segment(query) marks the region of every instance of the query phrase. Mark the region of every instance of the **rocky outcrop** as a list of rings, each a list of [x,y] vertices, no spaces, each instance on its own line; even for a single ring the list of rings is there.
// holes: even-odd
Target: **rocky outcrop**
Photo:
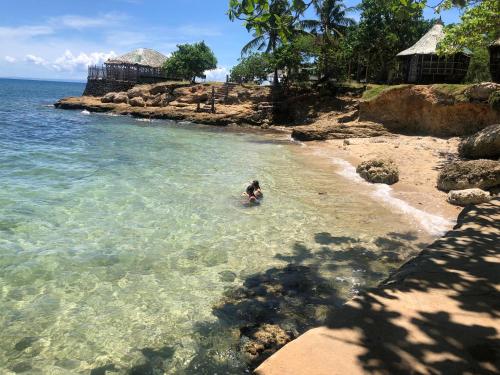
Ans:
[[[465,206],[471,204],[479,204],[488,202],[491,198],[490,193],[481,189],[473,188],[474,189],[457,190],[453,190],[448,193],[447,201],[451,204],[461,206]]]
[[[134,107],[145,107],[146,104],[143,98],[140,96],[131,97],[131,99],[129,95],[129,104]]]
[[[333,122],[329,124],[314,124],[294,127],[292,134],[293,139],[300,141],[309,141],[333,139],[360,138],[364,138],[391,135],[386,128],[380,124],[369,122],[361,122],[343,123]]]
[[[414,133],[441,136],[462,136],[472,134],[492,124],[500,123],[500,112],[493,110],[488,103],[472,103],[464,101],[458,101],[452,96],[444,95],[432,86],[407,86],[397,87],[385,91],[372,100],[365,100],[360,102],[360,120],[367,120],[381,123],[391,131],[401,133]]]
[[[497,159],[500,157],[500,123],[495,125],[492,125],[469,137],[465,138],[459,145],[459,153],[461,157],[472,159],[488,158]]]
[[[115,92],[111,92],[106,94],[101,98],[101,102],[104,103],[113,103],[114,97],[115,97],[117,93]]]
[[[373,159],[364,162],[359,165],[356,170],[359,175],[364,179],[369,182],[374,183],[381,183],[391,185],[399,181],[399,171],[397,166],[392,160],[386,159]]]
[[[116,93],[113,98],[113,103],[117,104],[122,103],[128,104],[128,96],[126,92],[118,92],[120,93]],[[102,99],[101,100],[102,102]]]
[[[444,191],[457,190],[461,190],[473,188],[485,189],[486,190],[492,189],[500,185],[500,161],[479,159],[481,160],[460,161],[446,165],[440,173],[438,177],[437,185],[439,189]]]
[[[484,82],[477,84],[473,85],[466,90],[465,94],[470,100],[487,102],[493,92],[500,90],[500,84],[491,82]]]

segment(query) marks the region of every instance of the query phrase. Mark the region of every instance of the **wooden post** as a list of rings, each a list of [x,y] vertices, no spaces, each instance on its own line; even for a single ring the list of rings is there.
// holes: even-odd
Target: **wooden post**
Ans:
[[[212,86],[212,90],[211,103],[211,112],[214,113],[215,113],[215,88],[216,87]]]

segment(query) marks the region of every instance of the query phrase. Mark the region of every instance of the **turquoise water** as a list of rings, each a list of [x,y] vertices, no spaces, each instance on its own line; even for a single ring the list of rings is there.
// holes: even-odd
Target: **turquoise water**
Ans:
[[[69,374],[140,373],[213,373],[219,364],[224,373],[245,373],[245,366],[239,357],[234,330],[212,311],[225,292],[243,285],[250,276],[294,263],[316,268],[342,301],[363,287],[375,285],[410,252],[430,237],[414,228],[406,219],[358,193],[355,186],[323,166],[316,165],[294,151],[297,147],[281,136],[243,133],[190,124],[177,124],[169,121],[143,122],[131,118],[58,110],[49,106],[59,97],[81,94],[82,84],[0,80],[0,355],[0,373]],[[259,207],[244,207],[240,194],[248,181],[258,177],[266,195]],[[317,263],[314,254],[343,254]],[[214,362],[199,361],[200,356],[211,356]]]

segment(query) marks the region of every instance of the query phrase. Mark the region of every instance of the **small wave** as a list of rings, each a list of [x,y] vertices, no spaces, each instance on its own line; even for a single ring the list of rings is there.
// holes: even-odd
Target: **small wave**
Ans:
[[[302,147],[306,147],[306,144],[303,142],[299,141],[295,139],[294,139],[290,134],[287,139],[290,142],[301,146]]]
[[[335,164],[340,167],[338,174],[357,183],[362,184],[370,188],[370,195],[380,201],[390,206],[397,211],[409,216],[416,220],[422,228],[432,235],[442,235],[449,229],[452,224],[450,221],[440,216],[432,214],[416,208],[412,206],[403,200],[397,198],[392,195],[393,190],[390,186],[383,184],[372,184],[367,182],[357,174],[355,167],[348,162],[342,159],[331,157],[330,160]]]
[[[82,116],[83,115],[87,115],[87,116],[91,114],[88,110],[85,110],[81,111]]]
[[[144,118],[135,118],[136,121],[143,122],[153,122],[153,120],[152,119]]]

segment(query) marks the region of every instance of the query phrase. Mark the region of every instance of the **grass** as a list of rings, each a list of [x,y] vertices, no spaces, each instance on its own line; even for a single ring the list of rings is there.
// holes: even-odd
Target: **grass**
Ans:
[[[363,93],[362,99],[368,101],[374,100],[376,98],[381,94],[385,92],[389,91],[393,89],[406,87],[410,85],[405,84],[397,85],[384,85],[370,84],[367,86],[367,90]]]
[[[435,84],[431,87],[438,92],[445,95],[452,96],[456,102],[467,102],[468,98],[465,95],[465,90],[471,86],[470,84]]]

